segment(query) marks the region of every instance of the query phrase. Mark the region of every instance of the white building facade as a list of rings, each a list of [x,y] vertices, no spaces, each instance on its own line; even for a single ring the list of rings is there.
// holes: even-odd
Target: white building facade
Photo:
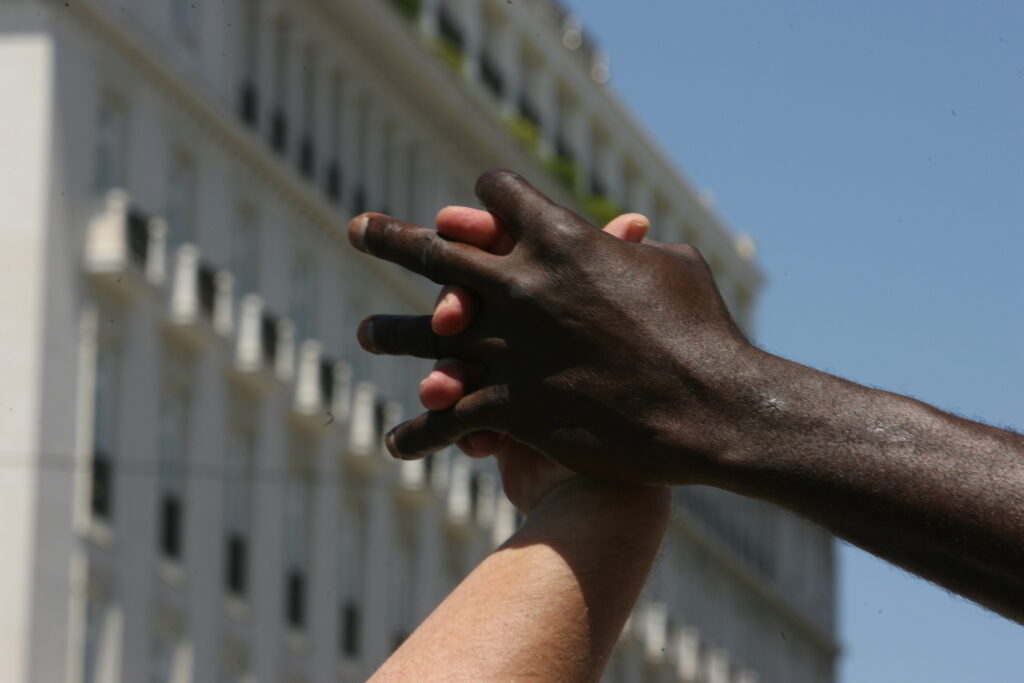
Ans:
[[[0,490],[8,508],[0,529],[8,559],[0,571],[0,681],[75,682],[362,681],[475,564],[513,531],[517,521],[490,464],[443,452],[423,462],[396,463],[382,450],[381,432],[418,408],[415,387],[429,366],[416,360],[369,357],[354,344],[355,324],[370,312],[427,312],[435,290],[411,275],[353,252],[344,233],[350,216],[371,208],[427,224],[441,205],[474,204],[473,181],[488,166],[513,167],[558,201],[599,221],[624,209],[650,215],[657,239],[692,242],[703,251],[736,318],[751,332],[760,277],[749,241],[730,234],[606,87],[607,67],[575,21],[552,0],[122,0],[1,0],[0,5],[0,91],[7,94],[0,134],[2,376],[7,387],[0,402]],[[820,529],[766,504],[703,488],[678,489],[676,512],[655,571],[608,668],[609,681],[832,682],[836,659],[834,541]]]

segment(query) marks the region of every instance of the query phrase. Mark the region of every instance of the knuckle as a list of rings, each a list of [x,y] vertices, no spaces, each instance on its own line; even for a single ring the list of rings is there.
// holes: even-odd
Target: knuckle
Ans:
[[[478,178],[475,187],[477,197],[495,191],[500,191],[504,188],[508,188],[511,184],[517,184],[521,181],[521,177],[517,174],[509,170],[501,168],[492,168],[483,172]]]

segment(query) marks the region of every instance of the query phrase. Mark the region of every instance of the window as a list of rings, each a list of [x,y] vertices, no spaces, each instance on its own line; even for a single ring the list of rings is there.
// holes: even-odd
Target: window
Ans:
[[[294,258],[291,285],[291,315],[295,328],[296,341],[300,342],[316,336],[317,299],[316,276],[314,260],[304,255]]]
[[[260,27],[260,16],[258,0],[244,0],[243,9],[240,63],[241,83],[239,109],[239,114],[243,120],[250,125],[256,125],[258,121],[259,106],[258,85],[259,81]]]
[[[313,139],[316,127],[316,99],[317,55],[315,47],[309,44],[303,49],[302,78],[303,136],[300,144],[299,157],[299,170],[306,178],[313,178],[316,161],[315,148]]]
[[[362,599],[365,590],[366,534],[366,523],[365,506],[361,500],[352,500],[346,506],[344,518],[341,525],[342,531],[339,562],[341,593],[339,636],[340,636],[339,648],[343,657],[356,659],[361,653],[361,643]]]
[[[281,154],[287,149],[288,126],[286,115],[288,104],[288,78],[290,39],[290,28],[286,18],[282,16],[276,20],[273,47],[273,80],[275,107],[272,117],[270,135],[271,146]]]
[[[95,182],[96,191],[102,193],[114,188],[124,188],[126,179],[127,116],[122,105],[111,99],[105,99],[98,110]]]
[[[286,494],[285,525],[286,561],[285,591],[286,603],[285,607],[287,624],[293,628],[300,629],[306,626],[307,584],[311,490],[311,481],[309,469],[305,463],[293,462],[289,468]]]
[[[236,213],[235,226],[232,237],[232,270],[234,274],[234,289],[236,300],[247,294],[258,292],[259,256],[259,232],[258,223],[255,213],[247,207],[240,207]]]
[[[394,128],[393,124],[386,120],[381,123],[380,132],[381,138],[379,154],[380,174],[377,180],[381,189],[380,198],[381,205],[379,211],[385,214],[391,214],[395,208],[393,204],[393,188],[392,176],[394,165],[394,157],[396,145]]]
[[[187,155],[175,153],[172,158],[169,175],[168,200],[166,215],[168,227],[167,246],[172,260],[178,247],[187,242],[195,242],[196,174],[193,162]]]
[[[92,446],[90,469],[90,510],[93,517],[108,521],[112,519],[114,499],[114,444],[116,403],[115,398],[116,377],[114,352],[109,347],[101,345],[98,349],[95,370]]]
[[[168,559],[179,560],[182,554],[184,512],[183,507],[188,432],[187,421],[187,402],[183,392],[174,386],[163,398],[161,407],[159,457],[158,544],[161,555]]]
[[[336,202],[340,200],[341,192],[341,172],[339,158],[341,148],[343,92],[342,77],[338,72],[331,77],[329,96],[329,112],[327,150],[329,157],[326,168],[325,185],[325,192],[330,199]]]
[[[249,532],[250,528],[252,479],[255,453],[255,438],[250,426],[239,417],[230,428],[225,456],[226,463],[224,500],[225,510],[225,573],[224,577],[226,589],[233,595],[245,595],[248,586]]]
[[[355,137],[349,141],[354,169],[365,169],[368,164],[368,147],[367,143],[370,126],[370,106],[366,96],[359,96],[354,105],[355,127]],[[353,214],[357,215],[366,211],[367,202],[366,191],[366,179],[364,173],[355,173],[353,179],[354,184],[351,208]]]

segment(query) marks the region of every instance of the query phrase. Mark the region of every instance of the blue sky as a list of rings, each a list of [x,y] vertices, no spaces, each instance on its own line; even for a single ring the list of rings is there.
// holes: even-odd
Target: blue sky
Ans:
[[[758,341],[770,351],[860,382],[911,395],[962,415],[1019,430],[1024,429],[1024,7],[1017,1],[860,2],[700,0],[625,3],[611,0],[564,0],[611,57],[613,86],[697,188],[711,192],[726,223],[755,237],[767,281],[759,311]],[[846,652],[840,672],[842,682],[1021,680],[1024,630],[845,545],[841,550],[841,630]]]

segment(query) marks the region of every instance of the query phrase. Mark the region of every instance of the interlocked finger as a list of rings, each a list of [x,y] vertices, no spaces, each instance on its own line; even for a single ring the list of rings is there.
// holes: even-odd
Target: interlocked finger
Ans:
[[[499,270],[497,262],[499,258],[476,247],[447,239],[433,229],[401,221],[382,214],[368,213],[356,217],[349,223],[349,240],[354,247],[370,255],[398,264],[409,270],[441,284],[459,283],[468,285],[477,291],[487,291]]]
[[[464,435],[484,429],[493,429],[499,426],[501,409],[506,402],[504,388],[492,386],[468,394],[446,410],[428,411],[392,429],[385,437],[385,443],[392,456],[401,459],[417,459],[425,457],[454,443]]]
[[[463,350],[459,338],[438,335],[431,328],[431,316],[395,315],[374,315],[363,320],[357,331],[357,338],[360,344],[365,350],[375,354],[396,355],[408,355],[421,358],[438,359],[449,356],[456,356]]]

